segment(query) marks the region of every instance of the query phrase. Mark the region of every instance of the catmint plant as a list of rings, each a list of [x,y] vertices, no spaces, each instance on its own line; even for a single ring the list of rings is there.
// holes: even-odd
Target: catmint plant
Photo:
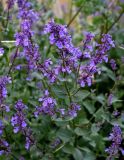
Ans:
[[[122,116],[123,110],[122,106],[123,100],[123,76],[119,79],[116,78],[123,75],[123,56],[121,62],[111,55],[111,51],[115,51],[116,43],[109,32],[119,20],[123,14],[124,10],[121,4],[122,11],[119,11],[120,14],[114,22],[107,16],[111,13],[113,2],[109,7],[110,11],[107,10],[107,2],[89,2],[85,1],[79,2],[75,1],[71,6],[68,23],[63,19],[56,18],[50,8],[53,1],[47,1],[49,8],[46,7],[46,2],[42,2],[39,6],[39,2],[27,0],[7,0],[6,6],[1,15],[1,6],[0,9],[0,64],[1,69],[0,74],[0,159],[26,159],[41,159],[45,160],[49,159],[82,160],[106,159],[110,160],[120,157],[124,155],[123,147],[123,123]],[[81,17],[83,12],[84,21],[79,19],[81,25],[79,31],[75,30],[79,27],[71,25],[80,12]],[[88,27],[87,24],[88,23],[84,16],[88,15],[88,19],[91,13],[87,9],[92,7],[92,20],[93,26]],[[106,139],[108,131],[112,125],[112,130],[109,137],[110,145],[106,148],[107,144]],[[99,22],[98,27],[94,23],[96,16],[102,16],[103,22]],[[72,16],[73,8],[76,13]],[[100,9],[97,14],[95,8]],[[90,6],[82,8],[85,4]],[[95,3],[99,6],[93,8]],[[104,9],[100,7],[101,3],[104,7]],[[119,94],[114,94],[117,90]],[[75,10],[76,6],[80,9]],[[120,45],[118,48],[123,49]],[[120,4],[120,2],[115,3]]]
[[[105,150],[109,155],[107,159],[107,160],[111,160],[113,157],[117,156],[118,153],[121,148],[120,146],[122,141],[122,133],[121,129],[118,125],[114,125],[114,127],[112,129],[112,133],[110,133],[109,140],[113,142],[112,143],[110,147]]]

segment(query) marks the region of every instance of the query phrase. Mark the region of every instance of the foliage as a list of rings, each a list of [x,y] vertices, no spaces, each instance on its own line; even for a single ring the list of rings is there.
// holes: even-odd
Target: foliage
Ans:
[[[123,54],[124,46],[123,18],[124,8],[124,0],[115,1],[104,0],[72,0],[70,9],[67,13],[63,8],[63,18],[57,17],[54,12],[52,5],[56,2],[48,0],[40,4],[35,1],[8,0],[6,7],[0,2],[0,86],[0,160],[18,159],[21,160],[35,160],[39,159],[46,160],[91,160],[114,159],[123,159],[123,153],[124,113],[123,109],[124,91],[124,58]],[[116,150],[112,151],[112,145],[116,145]],[[93,72],[91,66],[93,61],[97,62],[93,66]],[[103,55],[99,54],[103,51]]]

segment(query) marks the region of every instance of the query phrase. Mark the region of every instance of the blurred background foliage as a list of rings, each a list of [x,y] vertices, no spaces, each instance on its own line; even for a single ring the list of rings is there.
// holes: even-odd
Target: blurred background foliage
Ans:
[[[22,156],[27,160],[82,160],[102,160],[106,159],[107,155],[104,150],[110,144],[106,137],[108,136],[114,123],[118,123],[124,131],[124,53],[124,1],[122,0],[36,0],[32,0],[35,10],[40,14],[40,19],[34,27],[36,34],[36,39],[34,39],[39,45],[41,53],[44,59],[47,57],[52,57],[55,52],[55,49],[49,45],[48,39],[42,35],[42,31],[45,24],[53,17],[57,23],[66,24],[68,25],[71,34],[73,38],[73,41],[76,46],[81,46],[84,36],[84,32],[89,31],[95,33],[98,41],[102,33],[110,33],[115,41],[116,47],[109,52],[109,57],[115,59],[117,64],[117,71],[112,71],[110,64],[102,65],[102,74],[99,76],[95,76],[94,83],[90,88],[86,87],[78,92],[74,97],[81,106],[82,109],[74,120],[50,119],[50,117],[42,116],[36,119],[30,115],[33,113],[39,97],[43,96],[42,85],[42,76],[37,73],[32,73],[31,77],[31,81],[26,81],[27,74],[25,70],[20,71],[16,70],[11,75],[13,79],[12,85],[7,87],[9,94],[6,102],[11,105],[11,109],[13,112],[13,106],[18,99],[22,99],[27,104],[29,108],[28,112],[29,124],[38,143],[39,147],[33,146],[29,152],[25,151],[23,137],[20,135],[13,135],[12,127],[7,122],[6,125],[7,130],[12,146],[13,153],[18,159]],[[7,43],[1,41],[14,41],[13,35],[19,28],[19,23],[16,17],[17,10],[16,7],[9,12],[11,16],[9,21],[7,31],[5,27],[6,23],[6,4],[5,0],[0,0],[0,45],[5,48],[5,53],[3,57],[0,57],[0,75],[4,75],[6,74],[10,64],[10,59],[15,50],[13,42]],[[61,104],[65,104],[67,98],[64,92],[63,86],[53,86],[54,95],[58,97]],[[114,95],[111,106],[108,106],[108,97],[111,92]],[[11,157],[3,156],[0,160],[11,159]],[[123,155],[120,153],[118,158],[123,159]],[[16,63],[17,64],[21,63],[17,58]],[[117,115],[113,114],[118,111]],[[69,84],[70,90],[72,86]],[[12,112],[7,115],[10,116]],[[59,143],[56,143],[58,139]],[[55,61],[56,57],[54,57]]]

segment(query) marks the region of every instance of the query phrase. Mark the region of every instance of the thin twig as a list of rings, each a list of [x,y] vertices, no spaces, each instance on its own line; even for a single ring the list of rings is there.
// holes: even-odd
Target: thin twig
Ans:
[[[18,46],[15,53],[15,54],[13,58],[13,60],[8,72],[8,76],[10,74],[14,64],[16,58],[18,53]]]
[[[124,8],[120,13],[120,14],[110,26],[107,30],[106,33],[108,33],[113,27],[120,19],[123,15],[124,13]]]
[[[7,131],[5,126],[4,128],[5,136],[8,142],[10,143],[10,136],[9,138],[10,134],[8,137]],[[11,156],[16,160],[18,160],[18,158],[11,152],[10,151]],[[2,118],[4,118],[4,114],[2,110]]]
[[[71,105],[72,102],[71,95],[68,88],[66,81],[64,81],[64,85],[69,99]],[[61,58],[62,56],[63,64],[64,68],[66,68],[66,65],[63,53],[62,52]],[[66,75],[64,72],[64,77],[65,79]]]
[[[9,20],[9,10],[8,8],[7,15],[7,21],[5,27],[5,31],[7,31],[8,24]]]
[[[76,91],[72,93],[72,96],[76,95],[80,90],[81,88],[80,86]]]
[[[71,19],[67,25],[68,28],[74,20],[78,15],[82,9],[84,5],[84,3],[82,3],[82,4],[78,10],[75,14]]]

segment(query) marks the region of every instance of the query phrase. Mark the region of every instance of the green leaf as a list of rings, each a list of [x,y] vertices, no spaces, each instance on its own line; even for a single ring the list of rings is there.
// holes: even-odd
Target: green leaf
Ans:
[[[79,149],[75,148],[73,155],[74,159],[77,160],[83,160],[84,157],[83,154]]]
[[[58,98],[65,99],[66,95],[65,90],[64,92],[63,87],[59,86],[56,87],[54,86],[53,85],[52,89],[54,93],[55,93]]]
[[[60,129],[57,133],[57,135],[62,141],[66,143],[67,142],[69,142],[72,138],[73,134],[72,131],[65,129]]]
[[[68,144],[66,144],[63,148],[63,150],[64,152],[69,154],[73,154],[73,153],[75,149],[72,145]]]
[[[90,114],[93,114],[95,112],[95,108],[93,102],[89,100],[85,101],[84,100],[83,104],[86,109],[87,109]]]
[[[96,133],[101,129],[95,125],[97,124],[92,124],[91,131],[92,132]]]
[[[101,94],[97,96],[96,99],[96,100],[102,104],[106,103],[105,102],[105,96],[102,94]]]
[[[90,94],[90,92],[86,90],[81,90],[83,91],[78,91],[74,97],[74,101],[77,102],[79,102],[87,98]]]
[[[116,77],[114,73],[115,72],[113,72],[108,68],[104,66],[102,66],[102,70],[106,72],[108,77],[114,81],[116,81]]]
[[[84,156],[83,160],[95,160],[96,158],[94,154],[89,148],[85,147],[78,147],[79,149],[83,151]]]
[[[86,129],[85,125],[84,128],[75,127],[77,128],[73,131],[77,134],[75,135],[82,136],[85,138],[85,140],[89,141],[90,139],[89,135],[88,137],[89,133],[88,129]]]

